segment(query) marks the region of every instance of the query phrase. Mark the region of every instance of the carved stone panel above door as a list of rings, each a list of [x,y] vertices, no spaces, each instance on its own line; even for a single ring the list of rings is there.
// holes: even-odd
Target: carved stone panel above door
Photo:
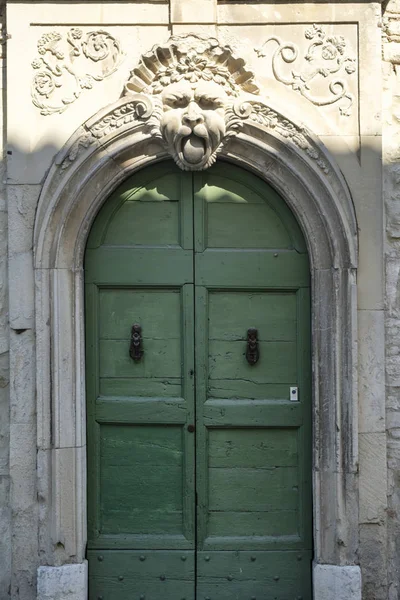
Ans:
[[[358,33],[356,24],[299,23],[290,25],[284,24],[230,27],[219,28],[220,39],[228,41],[240,52],[246,48],[246,55],[250,46],[253,54],[252,66],[257,77],[266,87],[266,80],[272,80],[274,88],[278,83],[278,90],[283,88],[294,92],[316,108],[323,118],[329,121],[332,127],[343,135],[358,135],[359,104],[358,99]],[[302,106],[301,100],[298,109]]]

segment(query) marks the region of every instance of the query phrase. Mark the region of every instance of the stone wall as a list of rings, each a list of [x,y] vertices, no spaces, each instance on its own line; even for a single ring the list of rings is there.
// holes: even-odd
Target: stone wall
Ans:
[[[5,3],[3,0],[0,4],[0,84],[1,88],[0,101],[0,112],[2,116],[0,123],[0,154],[1,158],[0,167],[0,598],[9,599],[11,575],[11,509],[9,500],[10,494],[9,451],[9,355],[8,305],[7,264],[7,206],[5,180],[6,176],[5,165],[5,122],[6,114],[3,109],[5,105],[5,73],[6,52],[5,15]]]
[[[400,3],[396,0],[390,0],[385,7],[383,13],[383,151],[384,171],[383,186],[386,209],[386,393],[387,447],[388,459],[388,600],[397,600],[400,593],[400,377],[400,189],[400,14]]]

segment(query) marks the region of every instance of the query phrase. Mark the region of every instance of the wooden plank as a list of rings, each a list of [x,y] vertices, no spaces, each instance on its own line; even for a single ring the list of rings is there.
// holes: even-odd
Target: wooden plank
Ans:
[[[149,425],[121,425],[103,424],[100,429],[100,496],[101,512],[100,517],[102,533],[136,533],[140,534],[163,533],[182,533],[183,461],[182,428],[175,426],[164,427]]]
[[[118,487],[114,494],[101,494],[102,508],[100,518],[100,533],[104,535],[115,534],[123,536],[129,533],[135,533],[148,536],[155,533],[159,533],[165,536],[182,532],[183,513],[182,510],[169,510],[163,507],[157,510],[146,506],[140,509],[133,508],[128,504],[133,501],[132,497],[124,493],[124,489]],[[138,485],[138,493],[162,493],[162,488],[157,488],[153,489],[148,486],[144,486]],[[172,501],[172,496],[168,488],[165,492],[166,499]],[[129,470],[121,470],[121,478],[129,474]]]
[[[261,400],[265,399],[288,400],[290,396],[290,386],[286,383],[282,384],[253,382],[246,380],[242,381],[237,379],[221,379],[217,380],[208,380],[208,395],[210,398],[221,399],[227,398],[236,399],[250,399]],[[292,380],[291,385],[296,385],[296,382]]]
[[[100,397],[96,403],[95,417],[98,422],[121,423],[133,423],[140,424],[144,423],[173,424],[182,424],[187,422],[187,405],[182,398],[172,398],[168,399],[162,398],[109,398]]]
[[[166,427],[158,425],[146,425],[102,424],[100,430],[100,456],[106,467],[131,467],[133,462],[138,465],[144,465],[143,473],[140,477],[147,476],[146,470],[163,466],[167,467],[172,466],[182,468],[182,430],[178,426]]]
[[[104,246],[94,250],[87,249],[85,256],[85,278],[87,283],[96,283],[100,285],[141,286],[145,285],[154,286],[169,286],[173,287],[182,285],[186,283],[193,283],[193,257],[191,251],[178,248],[146,248],[138,249],[126,247],[112,247]]]
[[[176,245],[180,244],[179,207],[178,202],[168,201],[161,202],[157,200],[137,202],[130,201],[124,203],[113,217],[104,233],[103,243],[112,246],[128,245],[136,247],[141,245],[150,246],[161,246]]]
[[[180,339],[181,333],[181,289],[149,289],[127,288],[99,288],[99,303],[100,321],[99,334],[101,339],[130,339],[131,328],[134,323],[140,323],[143,337],[149,339]],[[164,316],[168,314],[168,320]]]
[[[232,550],[245,547],[247,541],[251,548],[255,546],[257,537],[266,549],[268,542],[275,544],[281,540],[285,541],[283,545],[287,547],[287,543],[284,536],[293,536],[298,541],[299,518],[298,511],[294,510],[288,510],[274,511],[273,510],[260,512],[226,511],[222,512],[216,511],[209,511],[206,543],[213,545],[213,538],[225,537],[225,542],[224,547]],[[274,538],[268,540],[261,538]]]
[[[90,550],[88,553],[88,558],[93,560],[92,568],[92,572],[100,576],[111,577],[118,577],[118,575],[123,574],[124,578],[139,578],[150,581],[163,572],[166,576],[166,581],[171,580],[193,581],[193,577],[195,568],[195,556],[194,551],[176,551],[154,550],[152,552],[107,550],[103,552]],[[100,556],[102,560],[97,560]]]
[[[179,580],[160,581],[160,576],[158,576],[158,582],[155,577],[153,582],[139,579],[129,578],[120,581],[115,577],[102,577],[98,578],[91,584],[89,594],[89,600],[98,600],[99,597],[105,600],[127,600],[127,598],[140,598],[141,596],[152,599],[173,600],[177,598],[190,600],[195,598],[194,587],[194,580],[190,582],[186,582]]]
[[[260,342],[267,341],[292,341],[296,340],[297,324],[297,307],[296,294],[292,292],[258,292],[226,290],[222,291],[211,291],[208,296],[209,302],[209,339],[226,341],[245,340],[249,327],[256,327],[258,331],[258,338]]]
[[[194,570],[194,553],[189,551],[166,551],[154,550],[150,552],[144,550],[140,551],[101,551],[88,551],[89,567],[89,576],[91,584],[88,597],[97,600],[100,596],[105,600],[126,600],[126,598],[138,598],[142,595],[146,598],[164,598],[194,600]]]
[[[207,396],[207,373],[208,321],[208,310],[209,306],[207,289],[195,285],[195,312],[196,316],[195,329],[195,337],[196,345],[195,349],[196,367],[196,478],[197,500],[196,514],[197,516],[197,548],[201,548],[207,535],[208,517],[208,433],[204,425],[204,409],[203,405]]]
[[[246,581],[250,583],[257,581],[269,582],[283,580],[294,583],[302,580],[302,572],[303,564],[311,561],[312,555],[309,550],[299,551],[279,551],[275,552],[258,550],[253,552],[245,551],[209,551],[205,552],[199,551],[197,555],[197,571],[199,578],[217,581],[230,573],[235,581]]]
[[[88,544],[88,548],[92,550],[102,550],[106,549],[121,550],[147,550],[152,551],[165,549],[168,550],[192,550],[194,545],[192,539],[187,539],[184,534],[167,534],[163,532],[158,534],[144,534],[146,535],[125,533],[123,534],[100,534],[95,538],[91,538]]]
[[[162,340],[148,339],[143,335],[143,349],[144,353],[142,359],[138,362],[133,361],[129,354],[130,343],[130,339],[120,340],[99,340],[99,369],[101,377],[112,378],[121,377],[139,378],[166,377],[177,378],[182,376],[181,355],[181,339]]]
[[[206,427],[217,427],[221,426],[232,427],[296,427],[301,425],[303,421],[303,410],[300,402],[278,401],[239,400],[225,399],[208,399],[204,405],[203,410],[203,422]]]
[[[193,250],[194,244],[193,219],[193,186],[192,173],[180,171],[180,199],[181,197],[180,206],[180,245],[185,249],[189,249]]]
[[[232,600],[242,600],[254,595],[257,600],[290,600],[298,598],[311,599],[312,594],[310,573],[311,569],[312,553],[308,551],[297,551],[285,551],[265,552],[259,551],[245,552],[209,551],[199,553],[197,566],[198,584],[197,592],[200,597],[221,598]]]
[[[181,174],[176,170],[170,168],[166,174],[160,174],[165,170],[165,166],[160,165],[161,169],[158,169],[160,175],[157,174],[157,169],[154,169],[152,174],[150,170],[144,170],[135,176],[128,179],[123,185],[122,189],[117,191],[117,194],[113,195],[110,200],[115,197],[124,201],[122,202],[148,202],[152,203],[156,202],[160,203],[168,201],[179,201],[181,198]]]
[[[254,189],[240,181],[230,178],[232,171],[227,164],[223,173],[219,165],[217,165],[213,172],[205,173],[200,175],[201,179],[199,193],[204,201],[208,204],[216,203],[239,204],[257,204],[261,205],[265,204],[264,198]]]
[[[122,580],[116,577],[110,577],[100,575],[90,587],[89,596],[89,600],[97,600],[102,597],[105,600],[125,600],[128,598],[139,598],[142,596],[146,598],[161,598],[167,600],[173,600],[177,597],[186,599],[195,598],[194,591],[194,581],[188,582],[171,579],[167,581],[161,581],[159,576],[150,581],[139,578],[136,579],[127,577]]]
[[[188,425],[195,424],[195,399],[194,360],[194,286],[189,284],[184,286],[182,292],[183,317],[182,322],[183,355],[182,368],[184,375],[184,383],[183,385],[186,409],[186,422],[183,431],[184,444],[183,467],[184,486],[183,491],[183,509],[184,513],[183,524],[183,532],[186,538],[195,541],[196,534],[195,503],[196,486],[195,475],[195,452],[196,438],[193,432],[188,431]]]
[[[176,378],[160,378],[152,377],[151,379],[147,378],[101,378],[99,381],[99,394],[102,396],[111,396],[120,397],[124,396],[155,397],[181,397],[183,392],[182,387],[182,380],[180,377]]]
[[[246,468],[240,467],[230,468],[209,468],[209,511],[247,513],[276,511],[274,512],[297,510],[299,505],[299,486],[298,471],[297,467]]]
[[[286,551],[295,549],[302,550],[305,546],[305,542],[299,532],[292,534],[265,535],[258,533],[255,535],[248,535],[248,531],[252,528],[248,528],[241,536],[231,532],[227,535],[217,536],[215,535],[206,537],[199,548],[203,550],[217,551],[226,550],[245,551],[249,550],[260,551],[278,551],[282,550]],[[278,525],[277,521],[275,520],[276,525]],[[248,513],[251,515],[256,513]]]
[[[247,250],[241,251],[216,249],[218,250],[206,250],[202,253],[196,253],[195,258],[196,285],[218,288],[231,287],[257,289],[264,289],[272,287],[294,289],[310,285],[310,275],[308,261],[306,256],[295,252],[285,251],[274,252],[270,251]]]
[[[305,589],[298,581],[294,586],[288,585],[285,586],[270,582],[266,586],[265,582],[255,582],[251,584],[251,590],[248,582],[230,582],[225,578],[221,578],[220,582],[210,581],[199,581],[197,588],[197,593],[202,598],[218,598],[218,600],[241,600],[248,598],[256,598],[260,600],[288,600],[294,598],[304,598],[308,600],[312,598],[312,592],[309,594],[302,591]]]
[[[254,204],[242,203],[238,204],[222,202],[216,202],[207,206],[207,248],[253,248],[292,249],[292,241],[284,223],[275,212],[266,204]]]
[[[298,466],[298,430],[289,428],[261,428],[257,429],[241,427],[236,429],[228,428],[210,429],[208,442],[209,450],[209,468],[238,468],[247,467],[265,469],[265,468],[294,466]]]
[[[231,379],[237,379],[254,383],[286,383],[291,386],[297,378],[297,358],[295,342],[259,342],[259,352],[260,356],[256,365],[250,365],[246,359],[247,341],[229,341],[209,340],[209,354],[208,371],[210,380]]]

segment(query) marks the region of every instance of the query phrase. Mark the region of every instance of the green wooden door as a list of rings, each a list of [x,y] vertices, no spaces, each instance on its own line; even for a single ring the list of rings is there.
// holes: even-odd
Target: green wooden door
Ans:
[[[223,162],[202,173],[184,173],[168,162],[137,173],[115,192],[99,213],[90,234],[85,257],[87,375],[89,598],[99,600],[296,600],[311,600],[311,402],[309,264],[303,237],[289,209],[276,193],[254,175]],[[143,357],[135,361],[129,355],[132,324],[141,325]],[[259,360],[251,365],[246,358],[248,328],[257,328]]]

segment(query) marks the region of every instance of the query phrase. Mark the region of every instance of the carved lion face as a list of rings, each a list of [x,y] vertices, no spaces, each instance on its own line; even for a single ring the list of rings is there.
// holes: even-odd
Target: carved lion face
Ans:
[[[211,81],[199,81],[192,83],[186,80],[169,84],[162,92],[163,116],[161,123],[161,132],[170,149],[176,163],[184,170],[200,170],[208,167],[215,162],[217,150],[225,135],[225,103],[228,97],[220,85]]]

